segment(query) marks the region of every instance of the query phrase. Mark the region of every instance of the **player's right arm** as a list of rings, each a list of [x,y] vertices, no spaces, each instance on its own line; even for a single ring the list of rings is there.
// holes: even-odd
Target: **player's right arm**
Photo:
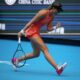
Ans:
[[[21,32],[23,34],[27,28],[31,26],[32,24],[40,19],[46,15],[46,10],[41,10],[31,19],[25,26],[18,34],[18,36],[21,36]]]

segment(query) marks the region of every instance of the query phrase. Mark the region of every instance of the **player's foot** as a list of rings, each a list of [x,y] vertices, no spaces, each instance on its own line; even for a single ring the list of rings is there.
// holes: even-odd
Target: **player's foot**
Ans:
[[[18,63],[18,62],[17,58],[13,58],[12,61],[12,62],[16,67]]]
[[[62,75],[61,74],[66,66],[67,66],[67,65],[66,61],[65,63],[58,67],[58,69],[56,71],[58,75]]]
[[[13,58],[12,61],[13,67],[15,71],[17,68],[18,61],[17,58]]]

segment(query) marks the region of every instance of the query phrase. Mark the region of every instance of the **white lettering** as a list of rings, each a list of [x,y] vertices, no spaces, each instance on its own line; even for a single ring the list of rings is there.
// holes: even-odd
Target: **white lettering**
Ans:
[[[5,3],[8,5],[12,5],[16,3],[17,1],[19,5],[20,4],[25,4],[23,5],[28,4],[44,4],[42,5],[47,4],[48,5],[53,3],[55,0],[5,0]]]
[[[18,4],[31,4],[30,0],[18,0]]]
[[[42,4],[42,0],[32,0],[32,4]]]
[[[51,4],[56,0],[44,0],[43,4]]]

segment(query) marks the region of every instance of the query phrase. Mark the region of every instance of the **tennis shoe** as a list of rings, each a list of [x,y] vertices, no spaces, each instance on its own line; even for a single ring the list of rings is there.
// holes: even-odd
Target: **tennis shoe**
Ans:
[[[13,58],[12,61],[13,67],[15,71],[17,68],[18,62],[17,58]]]
[[[66,61],[65,63],[58,67],[58,69],[56,71],[58,75],[62,75],[61,74],[66,66],[67,66],[67,65]]]

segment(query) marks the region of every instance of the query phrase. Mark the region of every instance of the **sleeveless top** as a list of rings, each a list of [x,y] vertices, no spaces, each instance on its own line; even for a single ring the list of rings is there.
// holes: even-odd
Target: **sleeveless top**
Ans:
[[[49,12],[49,10],[48,10],[46,15],[42,18],[35,22],[27,29],[26,30],[26,36],[29,36],[30,34],[30,36],[36,33],[39,34],[39,32],[42,26],[43,27],[45,25],[46,25],[51,21],[52,21],[53,18],[52,17]]]

